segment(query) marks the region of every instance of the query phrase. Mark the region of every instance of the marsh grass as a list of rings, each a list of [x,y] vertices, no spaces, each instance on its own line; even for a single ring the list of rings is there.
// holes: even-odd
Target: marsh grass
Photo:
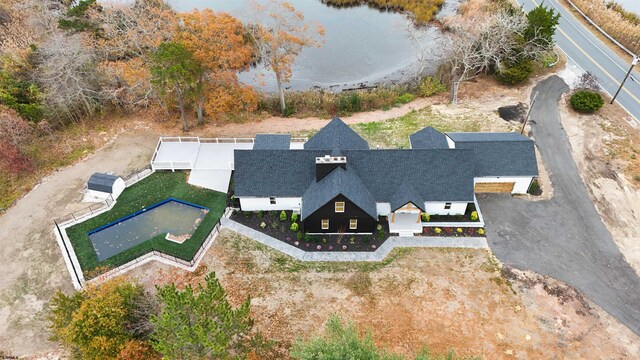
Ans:
[[[397,106],[401,101],[413,96],[414,91],[407,86],[386,86],[372,89],[354,90],[335,93],[318,90],[299,91],[287,93],[286,98],[287,107],[286,116],[302,118],[311,116],[320,117],[344,116],[359,112],[375,110]],[[279,99],[276,94],[263,94],[259,102],[258,110],[267,112],[273,115],[281,115],[280,110]]]
[[[618,5],[609,6],[601,1],[583,0],[571,0],[575,5],[598,25],[618,41],[634,53],[640,53],[640,19],[636,15],[626,12]]]

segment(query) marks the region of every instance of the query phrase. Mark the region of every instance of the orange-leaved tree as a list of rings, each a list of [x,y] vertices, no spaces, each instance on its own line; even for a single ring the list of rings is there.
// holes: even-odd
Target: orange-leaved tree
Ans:
[[[280,97],[281,111],[285,114],[286,108],[283,85],[290,81],[292,74],[292,67],[296,58],[305,47],[321,46],[324,29],[320,24],[312,24],[305,21],[304,14],[296,9],[291,3],[272,0],[262,4],[254,2],[252,6],[254,18],[250,27],[250,33],[263,63],[274,72]]]
[[[199,125],[203,120],[203,110],[212,115],[239,109],[254,110],[257,104],[257,96],[250,87],[240,84],[237,77],[238,72],[248,69],[253,57],[253,49],[247,40],[242,22],[227,13],[222,12],[216,13],[210,9],[196,10],[181,15],[181,23],[176,39],[192,52],[195,60],[201,65],[204,71],[200,75],[194,86],[193,94]]]

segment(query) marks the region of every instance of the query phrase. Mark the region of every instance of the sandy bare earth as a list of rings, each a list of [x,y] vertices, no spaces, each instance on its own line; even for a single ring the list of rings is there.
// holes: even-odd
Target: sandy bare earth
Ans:
[[[395,258],[389,265],[366,269],[357,264],[303,264],[228,230],[223,231],[203,260],[201,268],[193,274],[158,263],[150,263],[132,271],[128,275],[149,287],[174,282],[184,285],[200,283],[209,271],[215,271],[233,302],[239,304],[250,294],[252,300],[252,313],[258,329],[270,338],[279,341],[279,350],[272,359],[287,359],[286,350],[293,340],[318,333],[331,313],[356,322],[363,329],[371,330],[377,344],[411,357],[425,344],[438,353],[454,349],[459,355],[480,356],[484,359],[631,359],[640,357],[639,337],[568,287],[554,280],[533,274],[516,271],[502,271],[486,250],[458,249],[411,249],[394,254]]]
[[[626,112],[608,104],[598,115],[580,115],[570,109],[564,100],[560,105],[562,122],[569,139],[573,156],[591,197],[613,238],[632,267],[640,274],[640,192],[637,181],[633,183],[627,161],[637,161],[633,154],[627,160],[616,146],[614,141],[630,139],[630,144],[622,146],[636,147],[636,151],[640,151],[640,129],[635,128],[626,121]]]

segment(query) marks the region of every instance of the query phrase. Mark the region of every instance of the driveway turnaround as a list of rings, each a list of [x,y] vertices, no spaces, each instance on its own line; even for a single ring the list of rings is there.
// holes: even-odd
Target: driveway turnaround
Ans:
[[[529,269],[565,282],[577,289],[640,336],[640,279],[625,259],[603,223],[588,194],[571,154],[568,140],[560,122],[557,103],[562,93],[568,90],[568,86],[558,76],[553,76],[537,85],[533,91],[539,91],[538,99],[532,109],[531,116],[533,133],[543,159],[550,172],[554,193],[553,199],[534,202],[499,194],[482,194],[477,197],[484,214],[489,245],[496,256],[505,264],[522,269]]]

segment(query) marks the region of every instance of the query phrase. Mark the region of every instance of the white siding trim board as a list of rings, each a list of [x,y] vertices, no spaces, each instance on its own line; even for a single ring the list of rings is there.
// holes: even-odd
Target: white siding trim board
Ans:
[[[238,197],[242,211],[268,211],[287,210],[300,212],[299,211],[301,207],[302,197],[275,197],[275,204],[271,204],[271,200],[270,197]]]

